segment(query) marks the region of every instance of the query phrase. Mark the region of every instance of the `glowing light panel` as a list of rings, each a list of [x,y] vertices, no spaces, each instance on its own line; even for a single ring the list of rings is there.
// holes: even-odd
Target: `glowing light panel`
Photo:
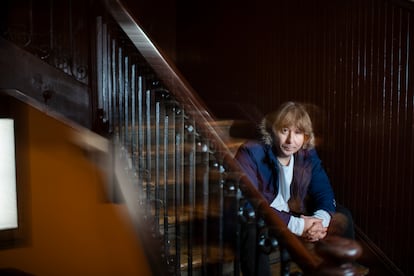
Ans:
[[[17,206],[16,187],[15,156],[14,129],[14,121],[11,119],[0,119],[0,230],[1,230],[18,228]]]

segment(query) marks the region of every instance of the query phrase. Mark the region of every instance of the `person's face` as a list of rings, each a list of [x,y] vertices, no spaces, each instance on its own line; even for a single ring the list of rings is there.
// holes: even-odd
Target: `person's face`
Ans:
[[[279,130],[275,131],[275,144],[279,157],[288,157],[300,150],[304,143],[305,139],[304,133],[296,127],[292,126],[288,127],[284,127]]]

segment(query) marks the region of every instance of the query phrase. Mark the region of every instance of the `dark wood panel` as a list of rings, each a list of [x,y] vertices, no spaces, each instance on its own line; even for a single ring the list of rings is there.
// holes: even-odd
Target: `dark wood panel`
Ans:
[[[216,113],[229,115],[229,110],[219,110],[219,103],[227,102],[252,105],[263,113],[270,111],[284,101],[293,100],[309,103],[315,108],[317,131],[322,136],[320,151],[336,192],[338,200],[352,210],[356,223],[369,238],[405,273],[412,272],[407,254],[414,241],[410,234],[413,229],[414,214],[412,206],[414,190],[413,96],[413,7],[409,1],[365,0],[339,1],[322,0],[318,1],[260,1],[254,4],[247,1],[239,1],[237,5],[212,3],[208,11],[214,11],[214,19],[205,17],[203,22],[197,22],[210,32],[197,38],[198,43],[211,45],[210,49],[187,48],[185,34],[190,23],[178,15],[177,32],[182,34],[177,42],[177,51],[189,52],[205,57],[203,63],[179,64],[184,74]],[[233,117],[244,117],[234,109]]]

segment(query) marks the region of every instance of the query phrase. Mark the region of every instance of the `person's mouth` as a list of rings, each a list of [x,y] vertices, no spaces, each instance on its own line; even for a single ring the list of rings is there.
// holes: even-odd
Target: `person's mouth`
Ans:
[[[283,146],[282,149],[288,152],[289,152],[296,150],[292,147],[289,147]]]

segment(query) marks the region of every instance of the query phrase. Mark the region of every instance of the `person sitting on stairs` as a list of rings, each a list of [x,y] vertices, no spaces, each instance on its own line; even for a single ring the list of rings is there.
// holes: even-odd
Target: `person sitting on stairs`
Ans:
[[[235,157],[244,172],[269,203],[276,213],[286,224],[289,230],[307,242],[315,242],[326,237],[330,233],[354,239],[354,233],[352,217],[347,209],[336,204],[334,193],[329,180],[314,146],[314,134],[311,119],[304,105],[296,102],[285,102],[277,110],[266,115],[259,127],[261,140],[249,140],[240,146]],[[241,268],[244,276],[253,275],[270,275],[269,256],[257,249],[257,231],[256,224],[242,224],[241,235]]]

